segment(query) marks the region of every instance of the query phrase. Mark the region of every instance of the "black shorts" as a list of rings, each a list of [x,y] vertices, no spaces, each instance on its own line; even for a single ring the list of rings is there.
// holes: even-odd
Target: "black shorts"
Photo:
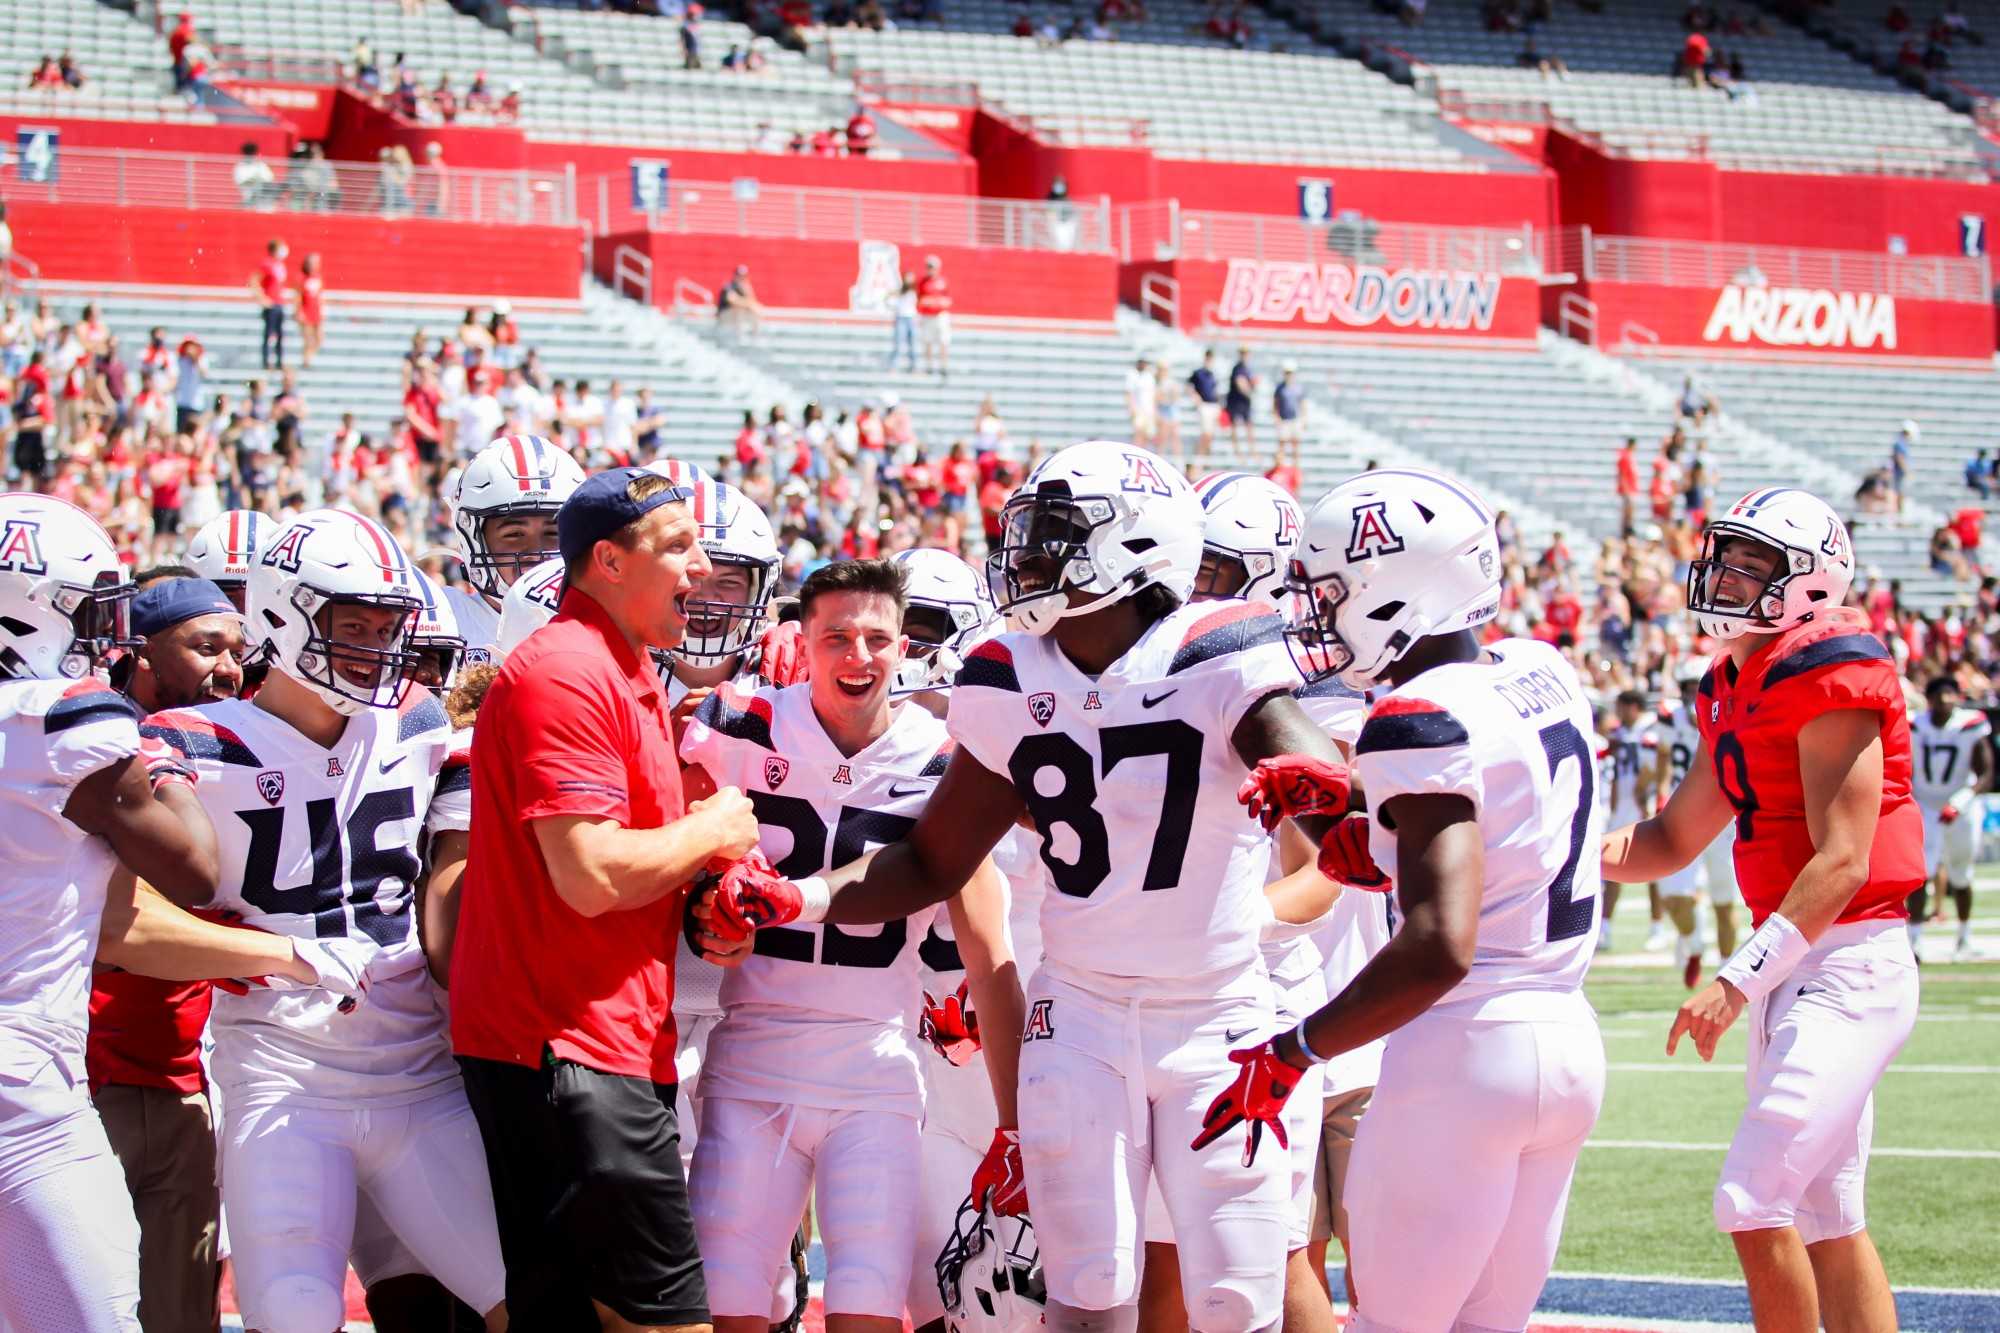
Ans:
[[[24,478],[31,478],[37,481],[42,480],[48,471],[48,462],[42,430],[17,432],[14,443],[13,457],[16,468]]]
[[[155,506],[153,510],[153,523],[155,536],[170,536],[179,534],[180,527],[181,511],[179,507],[165,508]]]
[[[598,1333],[592,1299],[641,1326],[710,1323],[706,1290],[680,1157],[674,1086],[602,1072],[546,1054],[540,1068],[460,1056],[467,1096],[482,1131],[493,1187],[512,1327],[555,1333]]]

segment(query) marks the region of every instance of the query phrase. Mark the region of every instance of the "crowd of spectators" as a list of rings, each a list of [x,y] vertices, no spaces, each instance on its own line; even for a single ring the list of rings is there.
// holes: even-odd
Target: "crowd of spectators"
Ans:
[[[413,123],[437,125],[466,124],[511,124],[521,119],[524,86],[517,80],[510,81],[504,91],[497,91],[481,68],[462,87],[454,84],[450,71],[442,71],[428,88],[404,52],[396,52],[385,70],[366,34],[356,39],[346,72],[351,90],[377,106]]]
[[[60,92],[82,90],[86,84],[86,77],[81,67],[69,52],[64,52],[58,58],[44,54],[28,78],[28,88]]]
[[[1896,59],[1898,67],[1907,71],[1922,70],[1935,73],[1951,68],[1951,49],[1958,45],[1984,45],[1983,34],[1971,26],[1956,0],[1948,0],[1943,9],[1935,15],[1921,33],[1909,13],[1901,3],[1892,4],[1883,17],[1883,25],[1888,32],[1900,39]]]

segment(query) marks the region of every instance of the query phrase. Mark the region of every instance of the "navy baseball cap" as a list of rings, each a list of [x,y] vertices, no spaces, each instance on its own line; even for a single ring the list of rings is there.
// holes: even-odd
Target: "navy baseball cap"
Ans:
[[[143,639],[198,617],[213,614],[238,615],[237,609],[216,583],[208,579],[191,577],[162,580],[141,590],[133,599],[131,614],[133,632]]]
[[[637,467],[620,467],[593,474],[566,500],[558,514],[558,550],[567,565],[589,552],[598,541],[606,539],[663,504],[687,502],[694,494],[690,489],[670,485],[639,499],[633,493],[640,482],[654,483],[662,480],[659,474]]]

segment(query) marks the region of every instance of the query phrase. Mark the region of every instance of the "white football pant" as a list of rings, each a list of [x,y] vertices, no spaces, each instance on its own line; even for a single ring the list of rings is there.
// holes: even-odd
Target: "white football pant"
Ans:
[[[769,1317],[773,1309],[773,1276],[788,1269],[789,1247],[811,1194],[828,1265],[823,1298],[827,1313],[900,1317],[907,1296],[919,1207],[920,1155],[918,1122],[914,1117],[877,1110],[834,1110],[707,1095],[702,1099],[703,1129],[690,1182],[691,1203],[712,1312],[717,1316]]]
[[[1348,1333],[1441,1333],[1446,1329],[1519,1330],[1526,1327],[1556,1253],[1575,1164],[1600,1109],[1605,1083],[1605,1054],[1593,1013],[1580,992],[1532,995],[1544,1015],[1529,1021],[1498,1021],[1427,1012],[1388,1037],[1379,1084],[1357,1130],[1345,1191],[1357,1309]]]
[[[1981,813],[1975,801],[1973,807],[1964,811],[1950,823],[1942,823],[1938,811],[1920,807],[1923,821],[1926,876],[1934,877],[1940,864],[1945,866],[1947,884],[1958,887],[1971,886],[1980,848],[1981,834],[1980,827]]]
[[[0,1080],[0,1327],[15,1333],[139,1333],[138,1229],[127,1185],[81,1077],[72,1079],[60,1059],[52,1058],[24,1084],[10,1074]]]
[[[345,1308],[342,1285],[354,1240],[358,1196],[365,1191],[379,1219],[422,1268],[475,1310],[489,1311],[504,1299],[505,1282],[482,1138],[460,1086],[409,1105],[347,1110],[277,1104],[245,1107],[241,1095],[229,1103],[222,1159],[223,1189],[233,1220],[235,1283],[247,1326],[268,1333],[320,1333],[339,1327]],[[365,1248],[376,1249],[380,1237],[370,1237]]]
[[[1837,924],[1824,933],[1794,972],[1778,988],[1750,1006],[1746,1109],[1730,1147],[1714,1197],[1714,1220],[1725,1233],[1795,1225],[1806,1244],[1853,1234],[1865,1226],[1864,1183],[1872,1126],[1872,1090],[1913,1029],[1918,1006],[1918,973],[1902,919]]]
[[[708,1040],[722,1015],[711,1013],[686,1014],[675,1013],[675,1020],[678,1042],[676,1050],[676,1113],[684,1178],[691,1180],[693,1157],[699,1137],[699,1081],[701,1071],[705,1064]]]
[[[1286,1246],[1292,1220],[1289,1157],[1268,1134],[1252,1166],[1242,1164],[1247,1127],[1235,1128],[1198,1154],[1190,1148],[1209,1105],[1238,1075],[1227,1052],[1276,1030],[1268,980],[1255,961],[1235,973],[1164,981],[1121,979],[1119,993],[1107,993],[1110,981],[1045,961],[1028,989],[1031,1037],[1022,1048],[1020,1102],[1023,1161],[1049,1298],[1079,1310],[1111,1310],[1137,1301],[1148,1184],[1156,1181],[1176,1233],[1189,1325],[1200,1333],[1240,1333],[1268,1325],[1281,1316]]]

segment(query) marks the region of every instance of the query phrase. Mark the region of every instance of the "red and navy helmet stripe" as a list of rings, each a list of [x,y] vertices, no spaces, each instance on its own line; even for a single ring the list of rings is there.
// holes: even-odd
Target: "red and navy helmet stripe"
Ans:
[[[520,491],[547,490],[551,487],[554,472],[552,456],[555,446],[545,438],[537,435],[511,435],[498,442],[508,446],[512,453],[514,474]]]
[[[1746,496],[1739,501],[1732,513],[1744,517],[1755,517],[1763,507],[1771,503],[1781,496],[1792,493],[1795,488],[1785,487],[1772,487]]]
[[[1237,483],[1246,479],[1250,474],[1239,472],[1222,472],[1204,478],[1196,488],[1196,495],[1205,511],[1212,508],[1214,504],[1227,491]]]
[[[372,520],[355,514],[355,521],[374,546],[382,569],[385,583],[411,582],[407,560],[395,539]]]

